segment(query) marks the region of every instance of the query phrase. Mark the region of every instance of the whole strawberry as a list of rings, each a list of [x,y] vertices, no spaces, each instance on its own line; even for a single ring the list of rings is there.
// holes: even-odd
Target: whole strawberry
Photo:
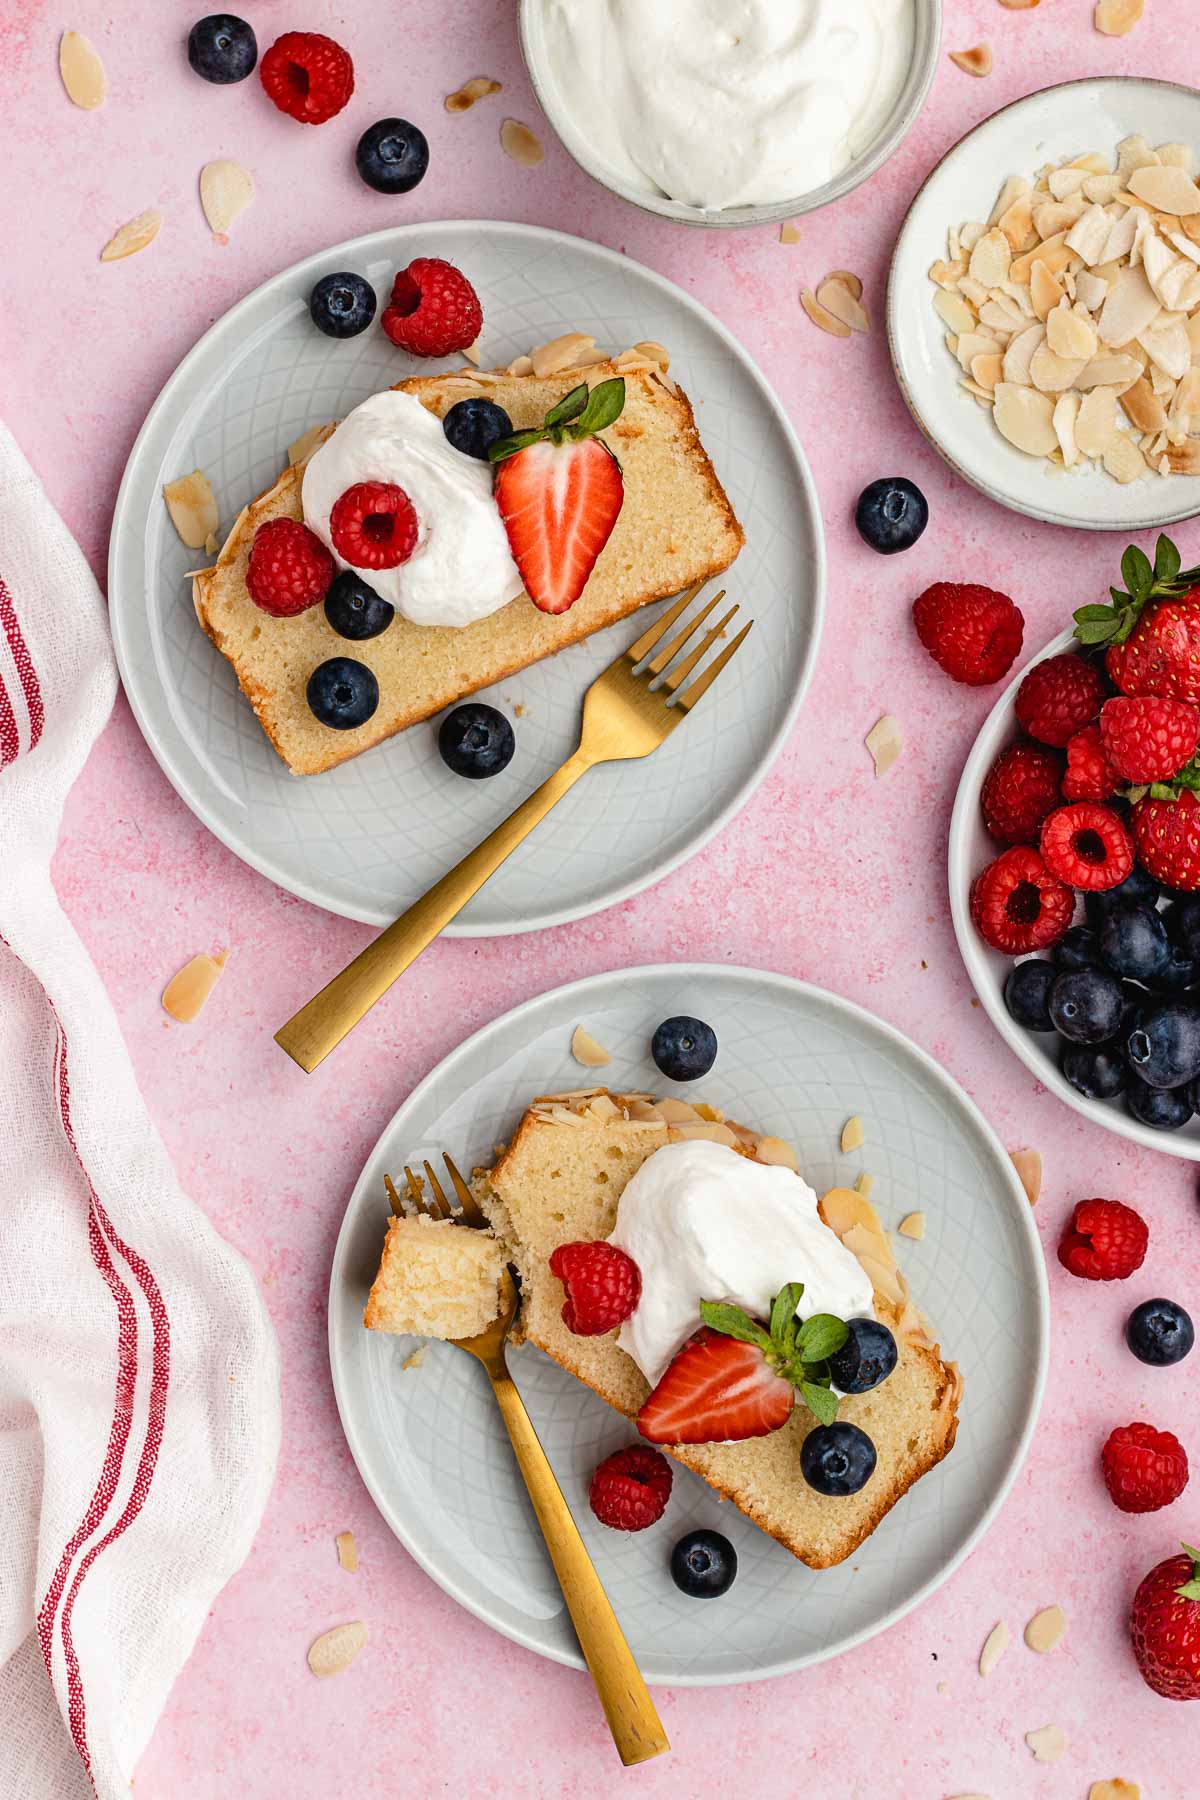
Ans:
[[[1162,1561],[1142,1580],[1133,1599],[1129,1625],[1134,1656],[1144,1680],[1157,1693],[1169,1699],[1188,1700],[1200,1698],[1200,1552],[1185,1544],[1182,1553]]]
[[[1013,744],[1002,751],[984,781],[981,793],[981,805],[986,827],[991,837],[1002,846],[1037,843],[1043,820],[1060,804],[1060,779],[1062,775],[1062,759],[1051,750],[1035,744]]]
[[[1104,747],[1111,764],[1121,779],[1136,784],[1167,781],[1191,760],[1200,741],[1200,709],[1182,701],[1146,695],[1132,697],[1121,695],[1104,702],[1099,721]]]
[[[939,666],[955,680],[968,685],[986,685],[996,682],[1008,672],[1019,653],[1023,638],[1024,616],[1009,597],[981,585],[939,582],[927,589],[914,603],[913,614],[919,639]]]
[[[1140,799],[1132,808],[1131,821],[1138,861],[1146,871],[1165,886],[1188,892],[1200,889],[1200,798],[1189,788],[1183,788],[1174,799],[1157,798],[1153,793]]]
[[[1066,747],[1067,768],[1062,780],[1062,794],[1069,801],[1085,800],[1100,801],[1108,799],[1117,791],[1118,777],[1105,750],[1100,725],[1091,723],[1068,740]]]
[[[1126,696],[1151,695],[1200,705],[1200,570],[1182,571],[1179,551],[1169,538],[1159,536],[1153,565],[1140,547],[1129,545],[1121,561],[1122,575],[1128,591],[1112,588],[1113,605],[1086,605],[1075,612],[1077,638],[1085,645],[1107,644],[1106,667],[1113,682]]]
[[[1037,662],[1022,679],[1015,698],[1015,710],[1018,721],[1028,734],[1040,742],[1060,748],[1098,716],[1106,691],[1102,675],[1094,665],[1077,655],[1065,653]]]
[[[1189,1476],[1188,1458],[1181,1444],[1172,1432],[1158,1430],[1142,1421],[1112,1430],[1101,1451],[1102,1474],[1111,1499],[1120,1510],[1131,1513],[1156,1511],[1174,1502],[1184,1492]]]

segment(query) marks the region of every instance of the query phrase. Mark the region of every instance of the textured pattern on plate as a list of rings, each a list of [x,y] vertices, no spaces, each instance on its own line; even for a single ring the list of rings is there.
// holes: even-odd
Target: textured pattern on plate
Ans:
[[[380,291],[415,253],[444,255],[467,270],[484,300],[483,361],[499,365],[568,327],[583,329],[615,351],[645,338],[663,342],[694,405],[702,438],[749,539],[728,577],[730,594],[757,623],[743,650],[687,723],[651,760],[594,770],[515,854],[450,930],[476,935],[512,931],[583,914],[629,896],[693,853],[748,797],[789,729],[816,655],[823,584],[823,544],[817,504],[802,453],[773,397],[733,338],[682,292],[614,252],[528,226],[480,224],[407,227],[355,241],[298,265],[251,295],[200,342],[163,391],[130,458],[115,517],[110,570],[111,617],[126,690],[151,748],[189,806],[243,859],[295,893],[345,915],[382,925],[406,907],[483,837],[575,748],[582,692],[638,629],[630,620],[483,693],[517,718],[518,753],[507,770],[487,783],[465,783],[441,764],[432,726],[419,726],[336,770],[303,781],[292,777],[269,746],[225,661],[197,627],[184,574],[197,560],[179,543],[160,498],[161,483],[197,466],[209,474],[225,532],[242,506],[274,481],[293,439],[404,377],[461,365],[461,358],[423,364],[394,350],[376,328],[342,345],[318,334],[307,316],[306,295],[320,275],[345,266],[362,270]]]
[[[924,1242],[899,1247],[917,1301],[935,1320],[947,1355],[958,1359],[966,1382],[956,1446],[946,1461],[914,1487],[849,1563],[812,1573],[681,1468],[665,1520],[638,1537],[608,1532],[592,1518],[585,1495],[595,1462],[633,1437],[631,1427],[570,1376],[529,1347],[512,1354],[513,1372],[644,1673],[654,1682],[708,1683],[754,1679],[822,1659],[885,1627],[951,1572],[992,1517],[1022,1459],[1039,1401],[1049,1337],[1045,1274],[1029,1208],[1007,1156],[961,1091],[922,1053],[860,1009],[781,976],[687,965],[604,975],[545,996],[497,1021],[446,1059],[397,1112],[354,1190],[335,1255],[330,1294],[330,1357],[344,1427],[365,1482],[394,1531],[447,1591],[506,1634],[557,1660],[578,1663],[576,1644],[483,1373],[453,1347],[431,1344],[419,1370],[402,1370],[413,1342],[365,1332],[360,1319],[387,1222],[382,1172],[447,1149],[463,1165],[489,1161],[533,1094],[588,1085],[567,1047],[581,1018],[613,1054],[603,1075],[613,1087],[665,1090],[647,1050],[654,1025],[675,1012],[699,1013],[716,1028],[721,1052],[703,1095],[733,1116],[792,1139],[818,1192],[867,1168],[878,1179],[872,1198],[889,1227],[916,1209],[928,1215]],[[685,1529],[703,1524],[727,1533],[739,1552],[739,1578],[716,1612],[680,1596],[667,1573],[668,1549]],[[857,1111],[867,1125],[864,1150],[844,1157],[836,1149],[844,1120]]]

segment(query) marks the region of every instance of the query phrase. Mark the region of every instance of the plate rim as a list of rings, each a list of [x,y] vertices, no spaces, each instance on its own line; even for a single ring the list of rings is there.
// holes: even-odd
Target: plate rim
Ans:
[[[343,1434],[357,1471],[379,1514],[405,1550],[443,1592],[496,1632],[547,1660],[581,1670],[586,1668],[581,1653],[547,1647],[526,1630],[498,1619],[411,1541],[392,1516],[387,1497],[367,1473],[359,1456],[357,1427],[352,1422],[348,1383],[339,1372],[337,1296],[351,1228],[371,1164],[405,1112],[421,1103],[428,1089],[471,1055],[494,1032],[539,1008],[571,1003],[602,986],[669,974],[673,980],[730,977],[822,1003],[881,1034],[884,1040],[911,1055],[941,1094],[964,1110],[994,1156],[1002,1187],[1007,1188],[1029,1255],[1033,1278],[1035,1352],[1033,1381],[1027,1415],[1006,1468],[975,1525],[955,1554],[905,1601],[889,1609],[879,1621],[847,1635],[834,1646],[782,1658],[765,1666],[720,1673],[665,1673],[650,1662],[642,1669],[650,1684],[671,1687],[725,1686],[774,1679],[840,1656],[888,1630],[931,1597],[954,1574],[992,1528],[1025,1463],[1039,1419],[1048,1377],[1051,1324],[1049,1284],[1041,1241],[1030,1205],[1007,1151],[975,1101],[935,1058],[894,1026],[857,1003],[799,978],[746,965],[683,961],[614,968],[544,990],[501,1013],[456,1045],[412,1088],[383,1127],[365,1159],[348,1200],[332,1254],[327,1302],[327,1344],[331,1381]],[[567,1004],[571,1017],[587,1009]]]
[[[1016,725],[1013,703],[1020,683],[1033,666],[1076,645],[1073,629],[1068,627],[1022,665],[984,718],[964,763],[954,800],[948,834],[947,871],[951,916],[959,953],[978,998],[1000,1038],[1038,1081],[1085,1119],[1142,1147],[1187,1161],[1200,1162],[1200,1135],[1187,1139],[1178,1132],[1159,1131],[1140,1122],[1118,1105],[1085,1099],[1065,1079],[1058,1068],[1038,1046],[1038,1034],[1023,1032],[1008,1015],[995,982],[990,979],[990,966],[969,916],[969,891],[974,872],[969,865],[969,842],[978,813],[980,794],[986,770],[997,751],[1004,721]]]
[[[1131,520],[1087,519],[1026,503],[990,483],[985,475],[975,473],[950,453],[924,419],[912,387],[902,368],[900,346],[902,334],[898,324],[900,278],[898,264],[916,214],[928,189],[946,165],[979,134],[1001,118],[1042,99],[1081,87],[1169,89],[1200,103],[1200,90],[1185,83],[1138,75],[1090,75],[1036,89],[996,109],[954,142],[924,178],[906,211],[894,244],[887,280],[886,315],[889,354],[898,388],[922,436],[954,473],[990,501],[1022,516],[1068,529],[1135,532],[1160,529],[1192,519],[1198,510],[1194,499],[1173,512],[1148,514]]]
[[[122,687],[140,733],[156,763],[193,816],[245,865],[284,890],[332,915],[379,927],[391,923],[392,912],[332,905],[313,882],[287,880],[269,852],[255,851],[194,794],[180,750],[164,744],[142,705],[132,670],[133,623],[143,600],[123,601],[119,564],[127,542],[138,537],[141,517],[134,494],[149,441],[212,339],[270,290],[283,286],[331,258],[381,256],[384,245],[469,232],[509,234],[585,252],[618,270],[632,269],[714,330],[775,418],[808,506],[814,536],[812,627],[800,660],[798,681],[759,762],[720,809],[678,853],[655,863],[648,874],[608,890],[591,902],[532,913],[499,924],[454,920],[441,933],[446,937],[489,938],[543,930],[582,919],[621,904],[662,881],[702,851],[752,799],[787,743],[812,682],[824,634],[828,573],[824,520],[815,480],[801,441],[777,393],[743,345],[714,313],[672,280],[624,253],[557,229],[507,220],[442,220],[389,226],[314,251],[273,274],[242,296],[205,330],[169,374],[149,408],[126,458],[112,515],[107,563],[109,619]]]

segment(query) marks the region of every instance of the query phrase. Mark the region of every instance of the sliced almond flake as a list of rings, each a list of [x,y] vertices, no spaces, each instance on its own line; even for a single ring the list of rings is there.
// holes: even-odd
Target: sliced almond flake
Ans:
[[[1088,203],[1081,192],[1068,201],[1045,201],[1032,210],[1032,223],[1038,237],[1044,239],[1060,234],[1064,234],[1075,226],[1088,210]]]
[[[1065,233],[1058,233],[1044,241],[1033,250],[1015,258],[1010,268],[1010,279],[1025,284],[1030,280],[1030,271],[1035,260],[1042,261],[1051,272],[1056,274],[1069,265],[1072,259],[1072,253],[1066,246]]]
[[[859,300],[842,280],[828,277],[817,290],[816,298],[818,304],[853,331],[866,334],[870,329],[869,316]]]
[[[980,405],[989,408],[994,405],[994,390],[985,389],[971,377],[965,377],[959,383],[960,387],[973,397]]]
[[[163,495],[172,522],[183,544],[190,549],[204,548],[210,534],[215,532],[219,518],[216,501],[207,476],[197,468],[190,474],[164,485]]]
[[[1141,432],[1154,433],[1164,430],[1167,423],[1167,413],[1162,401],[1149,383],[1143,375],[1120,397],[1122,407],[1131,423]]]
[[[1196,164],[1195,153],[1191,146],[1181,143],[1167,143],[1157,147],[1156,153],[1161,164],[1182,168],[1189,175],[1195,170]]]
[[[1192,476],[1200,475],[1200,438],[1189,438],[1186,444],[1179,448],[1170,448],[1166,454],[1171,473]]]
[[[1187,431],[1188,421],[1193,418],[1200,418],[1200,369],[1192,367],[1179,383],[1172,401],[1170,411],[1170,420],[1173,425],[1181,425]]]
[[[991,296],[992,290],[984,284],[971,277],[969,273],[962,275],[957,284],[958,292],[973,306],[978,308],[985,304]]]
[[[982,1677],[987,1677],[994,1669],[1011,1642],[1011,1633],[1006,1623],[1002,1619],[992,1628],[985,1641],[980,1654],[979,1663],[979,1672]]]
[[[981,221],[969,221],[958,227],[958,237],[962,252],[968,255],[987,228]]]
[[[862,1254],[859,1259],[862,1268],[872,1282],[874,1290],[895,1306],[902,1307],[906,1298],[905,1293],[894,1267],[867,1254]]]
[[[1117,150],[1116,172],[1121,178],[1123,183],[1127,183],[1131,175],[1136,169],[1157,164],[1159,160],[1157,153],[1149,144],[1146,138],[1140,134],[1132,134],[1119,142]]]
[[[843,1242],[856,1226],[882,1240],[882,1235],[877,1215],[867,1199],[865,1190],[860,1190],[856,1185],[856,1189],[836,1188],[827,1191],[819,1201],[822,1218]]]
[[[324,1633],[313,1642],[307,1654],[308,1667],[315,1676],[326,1678],[344,1671],[355,1659],[367,1642],[367,1626],[359,1620],[342,1624]]]
[[[1056,169],[1052,169],[1047,178],[1047,186],[1056,200],[1063,200],[1074,194],[1080,192],[1087,177],[1087,171],[1074,165],[1065,165]]]
[[[1139,378],[1143,371],[1143,364],[1137,357],[1125,352],[1118,354],[1103,354],[1093,359],[1086,367],[1075,383],[1076,388],[1083,392],[1099,386],[1111,387],[1120,395]]]
[[[926,1225],[926,1216],[924,1212],[919,1211],[905,1216],[900,1222],[896,1228],[899,1234],[914,1241],[919,1241],[924,1238]]]
[[[1016,199],[1005,209],[998,222],[999,228],[1007,240],[1014,255],[1034,246],[1040,234],[1035,230],[1031,200],[1027,194]]]
[[[1186,235],[1194,241],[1200,243],[1200,212],[1183,218],[1178,221]]]
[[[459,114],[468,110],[480,100],[492,94],[502,91],[502,83],[491,78],[479,76],[472,78],[444,99],[445,110],[453,114]]]
[[[228,949],[214,954],[203,953],[194,957],[177,972],[168,983],[162,993],[161,1002],[163,1009],[179,1023],[193,1023],[204,1008],[224,970],[229,954]]]
[[[1180,316],[1161,313],[1153,325],[1139,333],[1139,341],[1155,367],[1173,380],[1180,380],[1189,371],[1191,360],[1191,347],[1184,321]]]
[[[1094,15],[1095,28],[1106,36],[1125,36],[1141,19],[1144,9],[1144,0],[1097,0]]]
[[[533,364],[529,355],[520,355],[511,362],[507,369],[508,374],[514,376],[525,376],[533,373]]]
[[[1067,1628],[1067,1619],[1060,1606],[1055,1604],[1036,1613],[1027,1623],[1024,1632],[1024,1642],[1032,1650],[1043,1655],[1053,1651],[1064,1638]]]
[[[59,69],[65,91],[74,105],[85,110],[93,110],[103,105],[107,95],[106,75],[100,57],[91,42],[80,33],[68,30],[61,35],[59,47]]]
[[[210,532],[205,539],[204,549],[208,555],[215,555],[219,548],[219,540],[215,532]]]
[[[979,357],[996,353],[998,349],[996,339],[987,332],[965,332],[955,339],[953,352],[963,369],[969,372],[972,364]]]
[[[1066,234],[1065,245],[1068,250],[1074,251],[1089,267],[1103,260],[1113,223],[1102,206],[1092,204],[1071,227]]]
[[[1141,1788],[1137,1783],[1129,1782],[1120,1777],[1091,1783],[1088,1794],[1088,1800],[1141,1800]]]
[[[242,165],[230,160],[218,160],[206,164],[201,172],[199,185],[202,209],[212,232],[222,241],[227,241],[226,235],[234,222],[254,198],[254,184],[251,175]]]
[[[1056,1763],[1063,1755],[1067,1746],[1066,1734],[1060,1726],[1052,1724],[1025,1734],[1025,1741],[1037,1761],[1044,1763]],[[1106,0],[1101,0],[1102,6]]]
[[[402,1362],[401,1367],[403,1371],[411,1371],[419,1368],[424,1364],[426,1353],[426,1345],[420,1345]]]
[[[1200,246],[1181,229],[1173,228],[1167,230],[1165,235],[1174,248],[1182,255],[1196,263],[1200,263]]]
[[[594,337],[578,332],[571,332],[558,337],[530,351],[532,372],[540,378],[561,372],[573,366],[580,351],[590,350],[596,346]]]
[[[287,451],[289,465],[293,466],[306,461],[317,447],[331,434],[334,427],[328,423],[311,427],[290,444]]]
[[[1141,269],[1125,268],[1110,290],[1100,314],[1097,329],[1102,343],[1113,348],[1121,348],[1141,336],[1161,312],[1161,305]]]
[[[1144,477],[1148,472],[1146,461],[1138,445],[1126,434],[1118,433],[1105,451],[1102,460],[1106,471],[1123,486]]]
[[[778,242],[785,245],[793,245],[800,242],[801,235],[797,224],[793,221],[784,221],[780,226]]]
[[[812,322],[824,331],[836,337],[847,338],[852,336],[851,327],[840,320],[827,310],[810,290],[803,289],[800,296],[801,305]],[[965,310],[965,303],[960,301],[957,303]],[[949,299],[957,296],[944,296]]]
[[[900,757],[902,745],[898,721],[891,714],[885,714],[874,725],[864,741],[874,760],[876,779],[884,777]]]
[[[840,1137],[840,1148],[843,1153],[849,1153],[860,1148],[864,1140],[864,1126],[861,1116],[856,1114],[849,1118],[844,1125]]]
[[[571,1042],[571,1053],[574,1059],[584,1067],[595,1068],[605,1066],[611,1063],[611,1056],[586,1029],[582,1024],[575,1029]]]
[[[1032,184],[1027,178],[1020,176],[1010,176],[1005,180],[989,218],[988,223],[989,227],[1000,225],[1003,215],[1018,201],[1029,198],[1032,191]]]
[[[1103,249],[1103,260],[1094,267],[1107,269],[1110,264],[1121,264],[1124,258],[1132,255],[1138,236],[1140,221],[1136,211],[1128,211],[1111,223],[1109,233]],[[1112,272],[1114,280],[1120,272],[1119,267]]]
[[[477,338],[474,343],[464,347],[462,353],[473,366],[478,367],[481,360],[481,353],[479,347],[479,342]]]
[[[1110,160],[1098,152],[1087,152],[1073,159],[1068,166],[1083,169],[1089,173],[1100,174],[1108,172],[1110,168]]]
[[[1003,376],[1003,359],[999,349],[985,353],[976,355],[971,362],[970,371],[973,380],[982,388],[991,393]]]
[[[123,259],[144,249],[156,238],[163,222],[163,215],[160,211],[152,209],[139,214],[121,227],[106,244],[100,253],[100,261],[107,262]]]
[[[1095,327],[1089,321],[1073,311],[1066,298],[1046,316],[1047,343],[1050,350],[1060,359],[1090,361],[1099,348]]]
[[[1041,0],[1000,0],[1000,4],[1010,10],[1026,10],[1034,8],[1039,4]]]
[[[1108,291],[1108,283],[1095,271],[1080,270],[1074,277],[1075,291],[1077,300],[1086,306],[1090,314],[1096,312],[1102,307]]]
[[[1161,165],[1144,167],[1133,171],[1129,178],[1129,191],[1157,211],[1178,217],[1187,216],[1200,212],[1200,189],[1185,170],[1176,166]]]
[[[792,1145],[779,1137],[768,1135],[759,1139],[756,1146],[756,1155],[758,1160],[765,1165],[787,1167],[799,1173],[799,1163],[796,1151]]]
[[[1057,278],[1041,259],[1033,261],[1030,273],[1030,294],[1036,318],[1045,322],[1054,308],[1058,306],[1065,297],[1065,290]]]
[[[1045,342],[1045,331],[1042,325],[1034,325],[1014,337],[1005,350],[1003,361],[1003,378],[1006,382],[1024,386],[1032,385],[1030,371],[1033,357]]]
[[[1075,428],[1081,401],[1079,394],[1073,391],[1061,394],[1055,404],[1052,422],[1058,440],[1064,467],[1071,468],[1079,461],[1079,451],[1075,436]]]
[[[855,1183],[855,1190],[865,1198],[869,1199],[875,1185],[876,1177],[864,1170],[858,1176]]]
[[[1102,174],[1090,174],[1085,177],[1082,188],[1083,195],[1087,200],[1104,205],[1110,204],[1124,184],[1121,175],[1106,172]]]
[[[976,78],[982,78],[991,74],[994,64],[992,48],[986,44],[981,44],[964,51],[949,53],[951,61],[964,72]]]
[[[1112,388],[1096,387],[1084,395],[1075,424],[1075,440],[1080,451],[1088,457],[1102,457],[1119,435],[1116,411],[1116,395]]]
[[[358,1549],[352,1530],[345,1530],[337,1534],[335,1542],[339,1565],[347,1572],[356,1573],[359,1566]]]
[[[1003,436],[1018,449],[1029,455],[1045,457],[1058,446],[1053,426],[1053,405],[1047,394],[1003,381],[996,387],[994,418]]]
[[[972,250],[969,265],[970,277],[989,288],[995,287],[1008,279],[1012,261],[1012,247],[1003,231],[997,228],[987,232],[979,239]]]
[[[500,129],[500,140],[503,151],[517,164],[524,167],[535,167],[543,161],[544,151],[540,141],[528,126],[513,118],[505,118]]]

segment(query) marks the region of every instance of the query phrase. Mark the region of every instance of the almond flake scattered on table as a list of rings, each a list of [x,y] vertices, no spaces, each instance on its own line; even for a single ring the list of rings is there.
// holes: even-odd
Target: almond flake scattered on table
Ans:
[[[834,275],[826,278],[817,289],[816,296],[817,303],[828,313],[852,330],[865,334],[870,331],[870,320],[860,301],[862,283],[858,283],[858,295],[840,276]]]
[[[926,1216],[924,1212],[919,1211],[905,1216],[900,1222],[897,1228],[898,1233],[907,1238],[917,1241],[923,1240],[925,1234]]]
[[[979,1672],[981,1677],[987,1677],[994,1669],[1011,1642],[1011,1634],[1006,1623],[1002,1619],[992,1629],[984,1643],[979,1657]]]
[[[347,1572],[354,1573],[358,1571],[359,1563],[357,1546],[353,1531],[345,1530],[336,1534],[335,1543],[339,1566]]]
[[[500,141],[503,150],[513,161],[524,167],[535,167],[543,161],[544,153],[541,143],[529,127],[514,118],[505,118],[500,129]]]
[[[314,1675],[323,1678],[335,1675],[346,1669],[355,1659],[367,1642],[367,1627],[362,1621],[351,1621],[335,1627],[318,1637],[309,1648],[307,1655],[308,1666]]]
[[[801,304],[808,317],[816,326],[829,334],[837,337],[848,338],[853,335],[850,326],[838,319],[821,304],[810,289],[802,289],[800,296]]]
[[[801,234],[795,221],[788,221],[782,222],[779,232],[779,243],[786,245],[793,245],[799,242]]]
[[[1056,1604],[1038,1611],[1028,1622],[1024,1631],[1024,1641],[1029,1648],[1040,1654],[1050,1653],[1062,1642],[1067,1629],[1067,1619],[1061,1608]]]
[[[203,953],[194,957],[168,982],[161,996],[161,1004],[164,1010],[179,1023],[191,1023],[199,1016],[224,971],[230,951],[222,950],[214,955]]]
[[[865,1135],[863,1122],[861,1116],[855,1114],[845,1122],[840,1137],[840,1148],[843,1153],[850,1153],[860,1148],[863,1144]]]
[[[1041,1191],[1043,1168],[1041,1154],[1036,1150],[1024,1148],[1009,1152],[1010,1157],[1031,1205],[1036,1205]]]
[[[230,160],[222,159],[207,163],[201,171],[199,187],[202,209],[215,238],[222,244],[227,243],[229,228],[254,198],[254,183],[250,174],[242,165]]]
[[[107,96],[106,76],[100,57],[91,42],[80,33],[68,30],[62,33],[59,48],[59,69],[65,91],[74,105],[85,110],[93,110],[103,105]]]
[[[858,1176],[855,1182],[855,1190],[865,1198],[869,1198],[876,1183],[876,1177],[864,1170]]]
[[[1122,36],[1130,32],[1143,16],[1145,0],[1097,0],[1094,15],[1095,26],[1098,31],[1108,36]]]
[[[1039,0],[1000,0],[1000,4],[1010,10],[1026,10],[1031,9],[1039,4]]]
[[[169,515],[177,533],[184,545],[191,549],[207,548],[209,537],[215,533],[219,520],[217,504],[207,476],[197,468],[187,475],[164,485],[163,494]]]
[[[902,746],[898,722],[892,715],[885,714],[876,723],[866,737],[865,743],[874,760],[876,779],[881,778],[887,774],[901,754]]]
[[[1025,1741],[1037,1761],[1045,1763],[1054,1763],[1061,1759],[1067,1747],[1066,1734],[1060,1726],[1051,1724],[1025,1734]]]
[[[991,74],[994,63],[992,48],[986,44],[981,44],[964,51],[949,53],[950,59],[960,70],[974,77],[982,78]]]
[[[583,1066],[591,1068],[606,1066],[611,1062],[611,1056],[583,1026],[579,1025],[572,1036],[571,1053],[574,1059]]]
[[[1125,1781],[1122,1777],[1092,1782],[1088,1795],[1088,1800],[1141,1800],[1141,1790],[1138,1784]]]
[[[138,215],[121,226],[105,245],[100,254],[100,261],[107,262],[123,259],[144,249],[156,238],[163,222],[163,214],[152,208]]]
[[[446,96],[444,102],[445,110],[453,114],[463,113],[483,98],[502,91],[502,83],[488,77],[476,77],[469,80],[454,92]]]

